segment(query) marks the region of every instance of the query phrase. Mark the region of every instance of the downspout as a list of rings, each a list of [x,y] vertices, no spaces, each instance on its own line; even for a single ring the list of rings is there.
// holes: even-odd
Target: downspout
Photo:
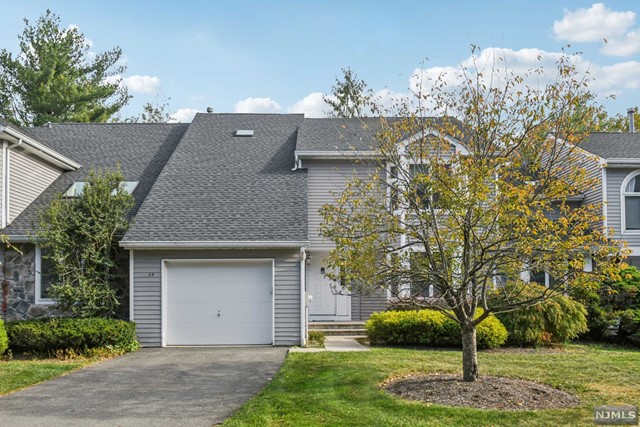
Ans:
[[[302,163],[298,156],[298,155],[296,152],[294,159],[294,166],[291,171],[295,171],[301,168],[302,167]]]
[[[134,270],[134,250],[129,250],[129,321],[134,321],[134,277],[135,279]]]
[[[307,341],[307,324],[308,310],[306,286],[306,261],[307,255],[304,247],[300,247],[300,295],[301,331],[301,346],[305,346]]]
[[[0,223],[0,228],[5,228],[8,224],[8,213],[9,209],[8,204],[8,175],[9,177],[8,168],[9,157],[8,154],[8,142],[4,140],[2,142],[2,184],[1,188],[2,196],[2,205]]]

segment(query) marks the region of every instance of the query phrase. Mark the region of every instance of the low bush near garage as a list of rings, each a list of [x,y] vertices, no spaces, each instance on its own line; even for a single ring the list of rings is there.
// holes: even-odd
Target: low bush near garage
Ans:
[[[0,355],[4,354],[8,348],[8,340],[6,331],[4,326],[4,322],[0,319]]]
[[[99,349],[105,349],[112,353],[121,353],[138,350],[139,346],[136,335],[134,323],[122,320],[98,318],[50,318],[44,319],[10,322],[6,323],[9,342],[9,347],[12,351],[25,352],[36,354],[59,355],[63,353],[71,355],[80,354],[93,354]]]
[[[373,313],[365,325],[367,332],[372,344],[401,345],[416,345],[440,347],[461,347],[461,332],[459,324],[442,313],[434,310],[390,311]],[[477,326],[477,343],[479,348],[495,348],[505,343],[507,336],[507,331],[500,321],[495,316],[490,316]]]

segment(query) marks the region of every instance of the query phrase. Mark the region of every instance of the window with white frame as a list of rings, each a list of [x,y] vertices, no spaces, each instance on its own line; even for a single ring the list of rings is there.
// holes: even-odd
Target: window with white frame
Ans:
[[[621,206],[623,213],[624,223],[622,228],[626,231],[635,231],[640,232],[640,171],[636,171],[628,176],[623,183],[621,195]]]
[[[421,208],[427,209],[432,205],[437,210],[441,195],[437,192],[432,190],[428,182],[425,182],[425,178],[429,173],[428,166],[424,164],[412,163],[404,171],[394,165],[389,167],[388,172],[389,193],[388,195],[390,208],[395,211],[399,208],[402,202],[400,195],[402,192],[406,192],[416,199],[419,203]],[[450,164],[445,164],[445,170],[450,174]]]
[[[52,282],[51,265],[51,261],[46,256],[43,256],[43,251],[40,245],[36,245],[35,256],[36,254],[35,267],[35,300],[36,304],[53,304],[55,301],[49,296],[49,289]]]

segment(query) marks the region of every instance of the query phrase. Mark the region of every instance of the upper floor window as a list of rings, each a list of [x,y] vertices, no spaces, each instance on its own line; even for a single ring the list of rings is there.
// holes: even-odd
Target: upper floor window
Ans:
[[[623,226],[624,230],[636,231],[640,231],[640,171],[637,171],[626,178],[622,188],[621,206],[624,213],[624,221]]]

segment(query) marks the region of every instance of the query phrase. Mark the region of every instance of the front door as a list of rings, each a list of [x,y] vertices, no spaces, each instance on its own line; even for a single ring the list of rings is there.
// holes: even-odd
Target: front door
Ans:
[[[309,320],[314,321],[350,321],[350,296],[345,293],[339,285],[332,281],[324,275],[326,267],[323,259],[326,254],[314,253],[311,259],[311,263],[307,267],[307,282],[310,296],[309,307]]]

